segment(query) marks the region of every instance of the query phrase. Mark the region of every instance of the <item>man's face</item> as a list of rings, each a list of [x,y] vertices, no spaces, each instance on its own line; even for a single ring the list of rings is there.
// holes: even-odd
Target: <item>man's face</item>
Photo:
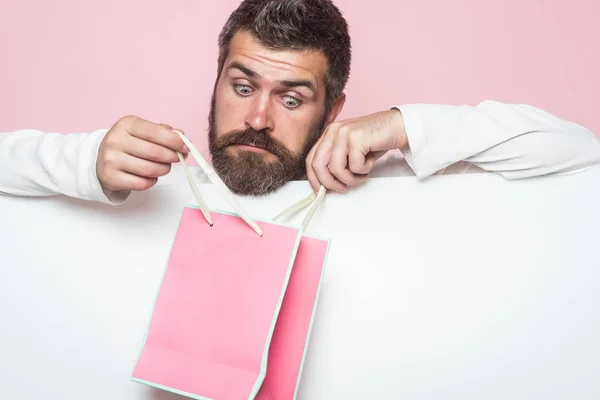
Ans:
[[[261,195],[273,192],[289,181],[303,177],[306,156],[322,132],[327,119],[325,107],[325,76],[327,68],[327,59],[321,52],[309,51],[277,51],[264,47],[247,32],[238,32],[231,41],[229,53],[215,87],[209,121],[209,145],[214,169],[233,192],[244,195]]]

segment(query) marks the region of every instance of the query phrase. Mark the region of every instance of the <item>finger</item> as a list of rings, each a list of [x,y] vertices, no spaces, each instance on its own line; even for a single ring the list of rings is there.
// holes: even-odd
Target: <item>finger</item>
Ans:
[[[188,158],[189,154],[189,150],[185,144],[184,145],[184,146],[187,151],[188,152],[182,152],[183,159],[186,160]],[[180,132],[185,136],[185,132],[181,129],[175,129],[176,130]],[[174,130],[171,126],[171,131],[173,131]],[[179,162],[179,160],[176,161]]]
[[[381,150],[383,151],[372,152],[367,155],[364,166],[365,174],[366,174],[370,173],[374,166],[376,161],[385,155],[388,151],[386,150]]]
[[[329,166],[329,170],[336,179],[348,186],[353,186],[365,181],[367,177],[359,175],[355,175],[348,167],[348,159],[351,143],[349,140],[349,134],[343,131],[340,131],[333,144]]]
[[[312,148],[307,156],[306,161],[306,172],[307,178],[314,192],[317,193],[320,187],[320,184],[316,176],[312,167],[312,161],[314,157],[314,154],[320,143],[320,139]]]
[[[132,136],[123,139],[122,147],[122,151],[132,156],[146,160],[165,164],[168,163],[175,163],[179,161],[179,159],[175,151],[157,144]]]
[[[179,136],[169,128],[140,118],[135,117],[135,118],[125,120],[125,128],[131,135],[168,148],[174,151],[178,151],[186,153],[189,151]]]
[[[376,161],[388,152],[386,151],[382,151],[370,152],[365,155],[363,148],[356,146],[350,146],[348,161],[349,159],[349,169],[352,173],[364,175],[369,173],[372,169]]]
[[[185,135],[185,131],[184,133],[182,129],[175,129],[171,126],[167,124],[163,124],[161,123],[160,125],[167,128],[171,130],[171,131],[176,130],[180,132],[184,135]],[[189,152],[189,151],[187,152],[182,152],[183,159],[185,160],[188,158]],[[172,162],[179,162],[177,155],[174,156],[178,159]]]
[[[345,185],[336,179],[330,171],[328,167],[330,160],[333,141],[335,138],[337,132],[329,127],[324,134],[321,142],[315,152],[311,165],[318,181],[327,189],[342,193],[346,193],[347,189]]]
[[[142,191],[150,188],[158,182],[158,178],[146,178],[138,176],[119,170],[113,170],[107,173],[108,177],[104,185],[108,188],[115,191],[126,190]]]
[[[171,169],[171,164],[159,163],[143,159],[126,154],[122,154],[118,162],[118,169],[124,172],[142,177],[143,178],[156,178],[167,175]]]
[[[370,162],[375,162],[386,154],[387,154],[388,150],[383,150],[379,151],[375,151],[370,153],[369,154],[367,157],[367,162],[372,161]]]
[[[366,164],[367,162],[366,156],[369,152],[360,142],[359,144],[360,139],[353,138],[352,143],[349,144],[350,148],[348,154],[348,167],[351,172],[359,174],[365,174],[369,172],[370,168],[368,168]]]

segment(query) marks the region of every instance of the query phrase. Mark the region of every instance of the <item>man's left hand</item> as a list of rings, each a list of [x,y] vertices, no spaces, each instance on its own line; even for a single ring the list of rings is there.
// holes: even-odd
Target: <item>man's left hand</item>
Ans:
[[[408,143],[401,112],[396,109],[392,109],[358,118],[332,123],[326,129],[322,136],[309,153],[306,160],[307,177],[315,193],[322,184],[327,189],[342,193],[346,193],[349,187],[357,185],[365,181],[376,160],[382,157],[387,151],[404,147]]]

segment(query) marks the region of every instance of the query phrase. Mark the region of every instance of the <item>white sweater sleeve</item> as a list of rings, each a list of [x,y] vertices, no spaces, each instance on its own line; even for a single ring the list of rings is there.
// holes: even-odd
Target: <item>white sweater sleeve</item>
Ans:
[[[409,144],[402,152],[406,161],[419,178],[425,178],[459,161],[471,163],[482,169],[500,174],[508,179],[517,179],[556,173],[578,172],[600,163],[600,139],[584,127],[557,117],[537,108],[527,105],[505,104],[493,101],[486,101],[474,106],[462,106],[418,104],[395,106],[402,113]]]
[[[33,129],[25,129],[12,132],[0,132],[0,194],[19,196],[40,196],[63,195],[79,199],[96,201],[113,205],[122,203],[130,192],[112,192],[102,187],[96,175],[96,164],[98,149],[107,129],[99,130],[89,133],[60,134],[56,133],[46,133]]]

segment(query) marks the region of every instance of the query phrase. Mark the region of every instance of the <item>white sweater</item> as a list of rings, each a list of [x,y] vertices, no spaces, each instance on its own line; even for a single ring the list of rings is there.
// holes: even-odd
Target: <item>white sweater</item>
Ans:
[[[578,172],[600,164],[600,139],[584,127],[557,117],[532,106],[507,104],[486,100],[476,106],[461,106],[418,104],[394,106],[402,111],[410,148],[403,150],[403,163],[396,163],[391,174],[396,176],[411,173],[422,179],[434,174],[466,172],[471,169],[495,172],[510,180],[550,174]],[[47,196],[61,194],[76,198],[120,205],[127,198],[128,192],[113,193],[102,188],[96,175],[96,161],[99,145],[108,128],[88,133],[59,134],[42,132],[33,128],[0,133],[0,194],[21,196]]]

